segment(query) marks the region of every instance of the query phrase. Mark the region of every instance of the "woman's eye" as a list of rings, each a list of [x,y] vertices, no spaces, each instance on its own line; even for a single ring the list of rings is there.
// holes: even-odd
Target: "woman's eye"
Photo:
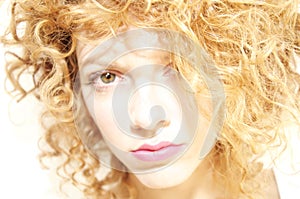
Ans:
[[[107,71],[103,71],[101,72],[97,72],[90,75],[89,80],[89,84],[93,85],[96,90],[99,91],[103,91],[113,87],[114,86],[124,79],[121,74],[117,73],[119,72]]]
[[[116,75],[112,73],[108,72],[101,74],[100,77],[102,82],[106,84],[108,84],[114,82],[116,78]]]
[[[163,75],[166,76],[170,76],[178,74],[177,73],[177,71],[173,65],[173,63],[170,63],[164,67],[163,71]]]

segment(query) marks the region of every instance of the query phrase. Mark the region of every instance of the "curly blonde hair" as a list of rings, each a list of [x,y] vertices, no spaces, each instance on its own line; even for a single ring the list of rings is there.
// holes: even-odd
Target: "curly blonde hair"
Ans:
[[[300,55],[300,19],[298,11],[299,0],[196,0],[192,1],[174,0],[111,0],[107,1],[97,0],[15,0],[12,5],[10,27],[1,41],[7,45],[21,47],[20,53],[8,52],[15,57],[6,65],[7,77],[15,88],[10,92],[16,94],[20,99],[33,92],[44,104],[46,109],[41,118],[46,131],[43,138],[41,159],[42,163],[50,159],[57,159],[57,172],[64,180],[75,184],[88,198],[135,198],[134,189],[125,183],[127,173],[113,170],[102,179],[96,178],[101,166],[100,161],[93,157],[85,148],[78,136],[73,113],[74,97],[74,83],[78,70],[76,52],[77,40],[91,41],[113,36],[120,26],[129,25],[140,28],[167,28],[184,34],[203,47],[212,58],[223,83],[226,97],[226,119],[215,146],[209,155],[214,160],[212,164],[220,185],[225,187],[229,198],[259,198],[258,191],[262,185],[258,177],[263,171],[262,165],[257,159],[264,155],[266,151],[285,144],[284,126],[291,123],[299,125],[300,101],[300,77],[296,70],[295,56]],[[29,71],[35,86],[31,89],[25,88],[20,80],[21,75]],[[118,184],[109,188],[111,184]]]

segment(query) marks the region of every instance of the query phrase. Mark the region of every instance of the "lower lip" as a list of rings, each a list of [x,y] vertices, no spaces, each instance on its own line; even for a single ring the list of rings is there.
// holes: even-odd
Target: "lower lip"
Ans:
[[[156,151],[150,151],[144,150],[136,151],[132,152],[133,156],[140,160],[147,162],[151,162],[162,161],[172,157],[179,153],[183,149],[183,145],[170,145],[172,146],[168,146]]]

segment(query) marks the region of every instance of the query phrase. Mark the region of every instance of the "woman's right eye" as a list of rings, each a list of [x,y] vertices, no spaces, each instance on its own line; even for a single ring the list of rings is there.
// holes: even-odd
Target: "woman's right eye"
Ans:
[[[98,91],[102,91],[106,90],[115,86],[123,80],[124,80],[124,78],[119,72],[113,71],[103,71],[99,72],[96,72],[90,75],[89,80],[89,84],[93,85],[97,92]]]
[[[114,74],[110,72],[107,72],[100,75],[100,77],[101,81],[106,84],[112,83],[114,82],[116,78],[116,74]]]

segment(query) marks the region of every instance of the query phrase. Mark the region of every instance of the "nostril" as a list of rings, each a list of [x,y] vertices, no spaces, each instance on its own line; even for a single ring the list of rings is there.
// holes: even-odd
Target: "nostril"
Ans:
[[[164,121],[166,119],[166,115],[164,110],[162,106],[156,105],[152,107],[151,108],[150,113],[152,125],[151,123],[151,127],[152,126],[158,121]]]
[[[170,125],[170,121],[168,120],[162,120],[164,121],[159,121],[155,128],[157,131],[159,128],[163,128],[166,127]]]
[[[158,133],[161,128],[164,128],[170,125],[170,121],[166,120],[161,120],[154,125],[150,125],[150,126],[146,128],[139,125],[132,125],[130,128],[131,132],[137,136],[145,138],[150,138],[155,136],[159,134],[160,133]]]

